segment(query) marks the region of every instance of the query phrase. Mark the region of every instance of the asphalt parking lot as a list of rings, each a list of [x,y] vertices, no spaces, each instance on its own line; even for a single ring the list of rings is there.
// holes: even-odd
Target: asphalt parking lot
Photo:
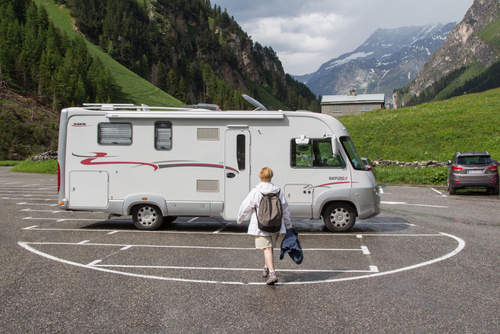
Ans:
[[[341,234],[328,233],[321,221],[292,219],[304,251],[304,262],[298,266],[289,258],[279,261],[279,250],[274,253],[280,283],[273,287],[266,286],[260,276],[263,263],[262,254],[253,248],[253,239],[246,234],[246,227],[217,218],[192,217],[179,219],[157,231],[138,231],[129,217],[108,218],[106,214],[60,211],[57,206],[57,176],[7,173],[7,168],[0,168],[0,198],[2,205],[1,235],[2,273],[0,280],[4,305],[0,313],[0,327],[7,332],[193,332],[250,332],[265,330],[280,332],[472,332],[498,332],[499,326],[498,228],[500,221],[497,214],[500,198],[478,194],[450,198],[443,189],[428,187],[383,187],[381,216],[358,222],[352,232]]]

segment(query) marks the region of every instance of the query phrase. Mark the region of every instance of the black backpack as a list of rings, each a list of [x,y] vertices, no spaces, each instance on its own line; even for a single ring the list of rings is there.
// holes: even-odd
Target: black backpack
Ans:
[[[272,233],[280,231],[282,220],[282,205],[279,197],[280,191],[278,193],[274,193],[262,194],[263,196],[261,200],[257,214],[258,228],[263,231]]]

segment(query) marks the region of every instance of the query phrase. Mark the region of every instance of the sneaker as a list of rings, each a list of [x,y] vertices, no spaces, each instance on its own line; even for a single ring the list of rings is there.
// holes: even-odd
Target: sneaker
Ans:
[[[269,274],[269,269],[266,267],[264,267],[262,276],[265,278],[267,278]]]
[[[268,285],[274,285],[277,281],[278,283],[278,280],[275,272],[271,272],[268,277],[268,279],[266,283]]]

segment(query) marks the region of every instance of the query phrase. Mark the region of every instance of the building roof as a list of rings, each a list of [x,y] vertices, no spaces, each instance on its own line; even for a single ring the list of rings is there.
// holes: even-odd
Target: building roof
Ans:
[[[374,103],[378,103],[385,104],[385,94],[360,94],[352,96],[346,95],[324,95],[322,98],[321,105],[330,104],[359,104]]]

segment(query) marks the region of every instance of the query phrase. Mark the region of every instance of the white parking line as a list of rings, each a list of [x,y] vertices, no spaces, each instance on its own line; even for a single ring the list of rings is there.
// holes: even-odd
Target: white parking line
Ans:
[[[27,198],[30,200],[48,201],[54,201],[54,199],[49,199],[43,198],[45,199],[39,198]],[[18,200],[26,200],[26,198],[20,198],[6,197],[2,197],[1,199]],[[33,195],[25,195],[25,197],[28,197]]]
[[[154,230],[150,231],[140,230],[123,230],[117,231],[114,229],[85,229],[63,228],[43,228],[38,225],[34,225],[32,226],[21,229],[24,230],[29,230],[38,232],[49,231],[58,231],[65,232],[69,231],[74,232],[104,232],[109,234],[120,233],[138,233],[161,234],[178,234],[201,235],[213,235],[213,232],[182,231],[174,231]],[[385,237],[389,236],[394,237],[443,237],[439,234],[378,234],[374,233],[352,234],[347,233],[341,234],[325,233],[307,232],[298,234],[304,236],[306,235],[311,236],[348,237],[355,237],[362,236],[360,237],[373,236],[375,237],[380,236]],[[218,235],[229,235],[247,237],[249,236],[246,232],[223,232]],[[400,224],[412,226],[416,226],[414,224],[404,223],[376,223],[376,225],[389,225]],[[43,220],[47,218],[39,218],[26,217],[25,219],[36,219]],[[48,218],[49,220],[59,221],[59,218]],[[89,219],[87,220],[95,221],[95,219]],[[367,221],[362,224],[369,224]],[[355,224],[362,223],[360,222]]]
[[[67,218],[69,219],[63,218],[65,219],[57,218],[40,218],[28,217],[24,217],[23,220],[46,220],[59,222],[70,221],[96,221],[96,219],[79,219]],[[63,229],[62,229],[60,230],[65,230]]]
[[[448,208],[448,206],[429,205],[423,204],[410,204],[406,202],[395,202],[381,201],[381,204],[396,205],[401,205],[416,206],[423,207],[440,208]]]
[[[67,211],[51,210],[35,210],[31,209],[27,208],[29,209],[23,209],[19,211],[24,212],[43,212],[58,213],[65,212]]]
[[[203,270],[226,271],[262,271],[262,268],[235,268],[213,267],[193,267],[171,266],[152,266],[130,265],[121,265],[91,264],[98,267],[115,268],[124,268],[147,269],[167,269],[190,270]],[[324,273],[375,273],[379,271],[377,266],[369,266],[369,270],[360,270],[336,269],[332,270],[322,269],[276,269],[276,271],[281,272],[301,272]],[[93,263],[97,261],[91,262]]]
[[[47,245],[82,246],[113,247],[121,247],[122,250],[127,249],[132,247],[137,248],[157,248],[180,249],[192,249],[215,250],[250,250],[254,251],[256,247],[228,247],[206,246],[192,246],[170,245],[151,245],[142,244],[137,245],[119,244],[91,243],[90,240],[85,240],[77,243],[57,242],[26,242],[26,244],[35,245]],[[358,249],[348,249],[326,248],[304,248],[301,250],[306,251],[360,251],[366,254],[370,254],[365,246],[362,246]],[[274,251],[280,251],[280,249],[274,249]]]
[[[408,223],[396,222],[382,223],[378,223],[377,221],[376,225],[400,225],[415,226],[414,224]],[[374,224],[371,222],[365,222],[361,220],[357,222],[356,221],[356,225],[361,224]]]
[[[440,195],[444,197],[448,197],[449,196],[445,195],[441,192],[433,188],[431,188],[431,189]]]
[[[53,204],[41,203],[34,203],[20,202],[22,203],[17,203],[17,205],[27,205],[44,206],[55,206],[59,205],[57,203]]]
[[[229,223],[224,224],[224,226],[223,226],[217,230],[212,233],[215,233],[216,234],[220,232],[226,228],[227,226],[231,225],[231,222],[227,222]]]

